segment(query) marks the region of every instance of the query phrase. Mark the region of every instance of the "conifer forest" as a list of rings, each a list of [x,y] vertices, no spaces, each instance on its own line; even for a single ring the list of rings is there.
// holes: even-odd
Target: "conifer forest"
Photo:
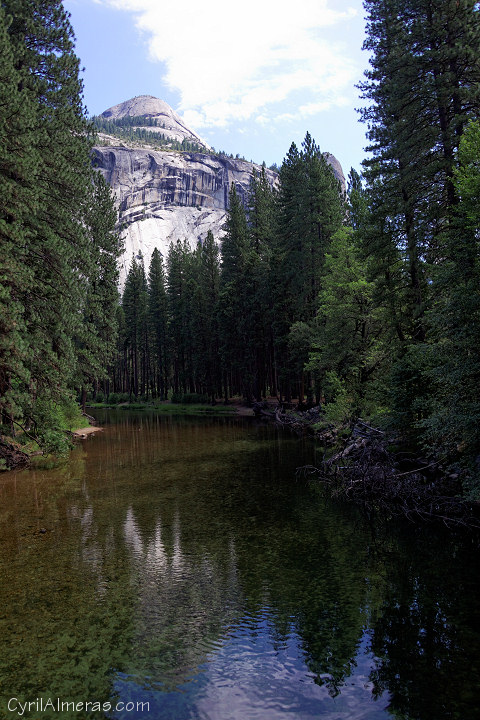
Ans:
[[[473,0],[364,0],[370,66],[357,90],[368,146],[363,168],[351,169],[344,192],[317,144],[308,131],[300,148],[292,143],[278,171],[278,183],[271,186],[264,171],[252,174],[246,205],[232,184],[223,241],[210,234],[194,249],[180,236],[164,258],[156,249],[147,268],[141,255],[133,257],[121,294],[118,289],[118,260],[123,251],[114,202],[109,188],[90,161],[96,130],[85,114],[72,26],[60,0],[2,0],[0,7],[0,433],[5,444],[25,434],[44,448],[60,453],[67,442],[60,418],[87,400],[160,402],[193,399],[207,403],[228,403],[239,396],[247,405],[272,396],[287,407],[320,407],[327,422],[346,425],[357,417],[384,429],[390,429],[425,456],[438,459],[461,479],[461,492],[472,499],[480,496],[480,11]]]

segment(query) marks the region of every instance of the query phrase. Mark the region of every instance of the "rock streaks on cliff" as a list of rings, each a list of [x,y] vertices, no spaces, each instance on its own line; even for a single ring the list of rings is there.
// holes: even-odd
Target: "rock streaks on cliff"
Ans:
[[[124,229],[125,254],[121,264],[121,279],[123,283],[132,255],[142,255],[147,268],[155,246],[166,257],[170,241],[186,239],[192,247],[199,240],[203,241],[210,228],[218,241],[222,237],[229,190],[233,182],[240,196],[246,200],[251,175],[254,167],[259,174],[262,167],[242,160],[236,160],[223,156],[195,153],[181,153],[110,145],[94,147],[94,162],[114,191],[118,206],[120,224]],[[275,172],[266,171],[272,184],[278,179]]]
[[[260,174],[261,166],[220,154],[178,152],[163,150],[135,143],[130,146],[114,137],[102,134],[99,138],[100,142],[93,150],[95,164],[113,189],[119,210],[119,222],[124,238],[125,252],[121,262],[121,286],[124,281],[133,255],[143,258],[147,269],[155,246],[166,257],[170,242],[185,239],[192,248],[206,237],[208,230],[212,231],[217,242],[223,237],[229,190],[233,182],[241,198],[246,201],[251,175],[254,169]],[[183,122],[166,103],[150,96],[141,96],[110,108],[102,114],[113,119],[144,116],[158,119],[178,134],[178,139],[184,138],[201,142],[199,137],[185,126]],[[333,155],[324,154],[344,189],[345,182],[341,166]],[[277,174],[267,169],[268,180],[274,185],[278,180]]]
[[[239,193],[245,200],[253,168],[261,172],[260,166],[241,160],[233,160],[229,157],[195,153],[177,153],[169,151],[159,151],[118,146],[98,147],[94,147],[94,162],[112,187],[118,200],[120,212],[124,213],[131,208],[150,204],[171,205],[225,210],[228,202],[228,191],[233,181]],[[271,171],[266,171],[272,184],[276,181],[276,174]]]

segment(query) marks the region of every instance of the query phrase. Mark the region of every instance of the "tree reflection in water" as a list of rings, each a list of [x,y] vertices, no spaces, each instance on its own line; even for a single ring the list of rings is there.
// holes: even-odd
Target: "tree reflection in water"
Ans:
[[[385,522],[372,525],[353,508],[328,501],[315,486],[295,481],[296,466],[315,461],[314,445],[261,425],[235,420],[183,420],[125,413],[117,423],[86,442],[64,469],[4,476],[2,542],[3,602],[2,639],[9,651],[0,658],[3,692],[27,698],[50,694],[99,698],[148,699],[154,717],[208,717],[290,719],[317,717],[378,720],[393,716],[423,720],[476,717],[479,680],[474,673],[479,654],[478,582],[473,571],[479,553],[463,539]],[[39,515],[48,532],[40,536],[29,532]]]

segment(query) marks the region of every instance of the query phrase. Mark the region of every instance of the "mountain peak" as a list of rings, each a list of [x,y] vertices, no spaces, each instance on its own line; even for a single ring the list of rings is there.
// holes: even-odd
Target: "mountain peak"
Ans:
[[[143,116],[152,117],[165,116],[179,118],[170,106],[164,101],[153,96],[147,95],[141,95],[122,102],[104,111],[101,115],[106,118],[117,119],[125,117],[130,117]]]
[[[169,138],[180,142],[184,140],[202,145],[206,148],[210,147],[193,130],[189,129],[184,121],[165,101],[150,95],[141,95],[122,102],[105,110],[100,116],[106,119],[117,120],[127,117],[144,117],[154,121],[155,126],[148,125],[148,131],[157,131]]]

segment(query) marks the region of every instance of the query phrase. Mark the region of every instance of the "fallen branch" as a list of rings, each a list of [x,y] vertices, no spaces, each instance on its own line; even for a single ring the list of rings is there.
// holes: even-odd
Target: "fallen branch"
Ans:
[[[421,472],[430,468],[438,465],[438,462],[433,462],[429,464],[419,468],[409,471],[397,474],[396,475],[397,478],[407,476],[414,473],[421,473]]]
[[[356,424],[364,427],[373,432],[377,433],[381,435],[385,435],[385,432],[380,430],[379,429],[367,424],[363,421],[357,419]]]
[[[424,473],[438,466],[438,462],[432,462],[406,472],[398,472],[396,456],[388,450],[386,433],[381,437],[373,431],[368,437],[358,438],[352,442],[350,438],[344,448],[332,457],[324,461],[321,468],[309,466],[296,472],[311,476],[316,473],[319,480],[327,486],[334,497],[344,497],[360,504],[370,511],[375,511],[394,516],[402,516],[411,521],[439,521],[451,526],[480,527],[480,518],[472,506],[460,497],[460,487],[458,481],[438,473],[433,477]]]
[[[20,467],[25,467],[29,465],[30,460],[29,456],[15,445],[0,438],[0,459],[4,461],[5,466],[9,471]]]

